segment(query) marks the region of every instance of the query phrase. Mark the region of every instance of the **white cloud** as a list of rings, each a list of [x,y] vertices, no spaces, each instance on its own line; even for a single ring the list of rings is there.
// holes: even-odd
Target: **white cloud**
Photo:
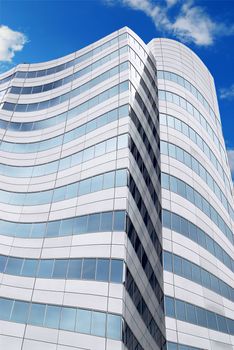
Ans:
[[[0,27],[0,61],[7,62],[11,62],[16,52],[22,50],[27,41],[27,38],[23,33],[15,31],[8,27],[8,26],[3,25],[1,26]]]
[[[186,3],[181,7],[181,11],[172,26],[175,35],[183,41],[192,41],[196,44],[205,46],[213,44],[216,28],[216,23],[211,20],[209,16],[205,13],[204,9],[198,6],[193,6],[192,3]]]
[[[168,7],[174,6],[178,1],[179,0],[166,0],[166,3]]]
[[[234,99],[234,84],[233,84],[228,88],[224,88],[220,89],[220,98],[223,99],[231,100]]]
[[[113,0],[104,0],[105,3],[120,4],[127,6],[135,10],[139,10],[145,13],[149,17],[151,18],[156,28],[161,31],[168,32],[184,42],[192,42],[200,46],[207,46],[212,45],[218,36],[234,35],[234,25],[227,25],[224,23],[220,23],[216,22],[209,16],[204,7],[198,6],[194,4],[193,0],[187,0],[182,2],[181,0],[165,0],[161,1],[145,0],[119,0],[114,2]],[[171,14],[172,7],[174,11]]]

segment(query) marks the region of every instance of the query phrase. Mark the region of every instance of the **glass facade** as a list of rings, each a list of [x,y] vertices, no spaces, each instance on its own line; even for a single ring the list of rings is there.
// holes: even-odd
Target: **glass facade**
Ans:
[[[24,350],[33,349],[52,349],[127,350],[211,350],[219,338],[219,348],[230,348],[234,333],[232,316],[234,299],[233,284],[233,208],[232,185],[212,79],[200,60],[183,45],[169,39],[154,39],[147,45],[132,31],[126,27],[69,56],[35,66],[25,64],[0,77],[1,140],[0,147],[0,271],[1,277],[0,300],[0,343],[4,349]]]

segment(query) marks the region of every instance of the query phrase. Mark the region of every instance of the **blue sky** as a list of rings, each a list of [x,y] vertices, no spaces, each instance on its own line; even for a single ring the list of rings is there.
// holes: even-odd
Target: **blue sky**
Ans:
[[[50,60],[73,52],[126,25],[135,31],[146,43],[154,37],[167,37],[182,41],[199,55],[214,76],[218,95],[224,135],[226,144],[229,150],[230,161],[234,173],[234,124],[233,120],[234,108],[234,0],[225,1],[213,0],[208,1],[190,0],[79,0],[68,1],[56,0],[47,1],[27,0],[0,0],[0,72],[7,70],[19,63],[31,63]]]

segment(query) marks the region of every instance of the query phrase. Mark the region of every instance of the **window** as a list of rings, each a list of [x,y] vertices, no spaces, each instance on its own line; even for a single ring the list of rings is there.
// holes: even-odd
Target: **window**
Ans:
[[[22,270],[22,273],[20,273],[24,276],[33,277],[37,276],[36,275],[38,265],[38,261],[37,260],[29,259],[25,259],[24,262]]]
[[[166,316],[171,317],[175,317],[175,312],[174,299],[170,297],[165,297],[165,302]]]
[[[43,278],[50,278],[52,276],[52,272],[54,263],[54,260],[41,260],[40,262],[38,274],[38,277]]]
[[[101,281],[109,281],[109,276],[110,264],[110,260],[108,259],[97,259],[97,267],[96,276],[96,280]]]
[[[164,251],[163,255],[164,261],[164,269],[168,271],[172,272],[172,257],[171,253]]]
[[[163,226],[167,228],[171,229],[171,213],[169,211],[165,210],[163,210]]]
[[[104,337],[105,335],[106,318],[106,314],[101,312],[93,312],[92,315],[91,333],[92,334],[97,336],[101,336]]]
[[[22,266],[23,259],[16,258],[10,257],[8,259],[6,268],[5,273],[10,274],[16,275],[20,275],[21,270]]]
[[[88,223],[87,232],[98,232],[100,227],[100,214],[93,214],[88,216]]]
[[[174,265],[173,263],[174,268],[174,272],[175,274],[182,275],[182,259],[178,256],[174,255],[174,260],[173,258]]]
[[[123,261],[119,260],[111,260],[111,269],[110,280],[111,282],[120,283],[122,282],[123,270]]]
[[[60,317],[61,307],[54,306],[48,305],[47,304],[45,320],[44,326],[45,324],[45,327],[54,328],[58,328],[59,324]]]
[[[82,278],[82,279],[93,280],[95,279],[96,267],[96,259],[84,259],[83,261]]]
[[[32,303],[31,306],[30,314],[29,319],[29,323],[33,325],[38,325],[42,326],[44,322],[45,313],[46,307],[45,305],[41,304]]]
[[[191,305],[192,304],[187,304],[186,307],[187,317],[187,321],[194,324],[198,324],[197,323],[195,306]]]
[[[125,212],[123,211],[117,211],[115,212],[114,213],[114,225],[113,230],[116,231],[124,231],[125,229]]]
[[[14,304],[12,313],[11,317],[11,321],[16,322],[26,323],[28,319],[29,306],[30,304],[26,302],[19,301],[15,301]]]
[[[203,309],[199,307],[196,307],[196,311],[197,317],[198,325],[205,327],[207,327],[207,322],[206,311]]]
[[[60,328],[66,330],[73,331],[75,330],[76,314],[76,309],[72,308],[69,308],[63,307],[61,313]]]
[[[186,313],[185,304],[184,302],[179,300],[175,300],[176,313],[176,317],[180,320],[185,321],[186,319]]]
[[[76,331],[81,333],[90,334],[91,328],[91,311],[79,309],[77,311],[76,329]]]
[[[115,177],[115,172],[107,172],[109,173],[105,173],[103,177],[103,189],[107,189],[112,188],[114,187]]]
[[[81,271],[82,263],[82,259],[71,259],[69,262],[67,277],[69,279],[80,279],[81,277]]]
[[[9,320],[10,318],[11,312],[13,305],[13,300],[3,299],[5,298],[0,298],[0,318],[3,320]]]
[[[206,312],[207,314],[207,318],[208,328],[215,329],[213,330],[218,330],[217,323],[216,315],[214,313],[207,310]]]
[[[87,231],[87,226],[88,216],[83,216],[76,218],[74,222],[74,234],[86,233]]]
[[[101,214],[101,220],[100,231],[112,231],[113,212],[105,212]]]
[[[55,259],[54,266],[53,274],[52,277],[55,278],[61,278],[65,279],[66,277],[67,272],[68,260],[62,259]]]
[[[107,337],[113,339],[120,340],[121,338],[121,318],[120,316],[108,314],[107,317]]]

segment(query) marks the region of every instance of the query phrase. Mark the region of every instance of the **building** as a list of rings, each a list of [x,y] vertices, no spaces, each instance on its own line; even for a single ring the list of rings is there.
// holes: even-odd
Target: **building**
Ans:
[[[138,350],[205,350],[232,349],[234,345],[233,240],[233,210],[232,183],[222,133],[213,79],[205,66],[193,52],[180,43],[166,39],[154,39],[147,45],[133,32],[126,27],[64,58],[40,64],[23,64],[2,75],[0,82],[1,131],[0,200],[0,348],[14,350],[117,350],[121,349]]]

